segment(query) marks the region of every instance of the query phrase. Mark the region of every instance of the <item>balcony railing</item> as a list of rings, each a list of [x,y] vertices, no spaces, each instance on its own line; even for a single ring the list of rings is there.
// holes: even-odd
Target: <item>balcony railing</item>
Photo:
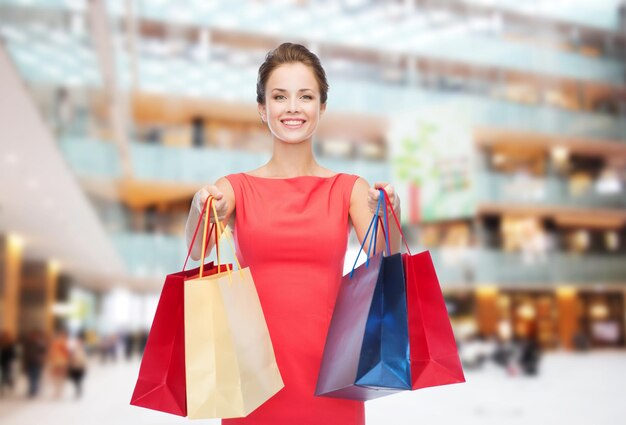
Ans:
[[[480,248],[475,250],[430,249],[442,288],[466,285],[495,284],[532,286],[574,284],[626,283],[626,254],[588,254],[578,255],[559,252],[550,252],[544,257],[534,257],[526,256],[521,253],[511,253]],[[111,236],[113,241],[133,274],[142,277],[152,276],[157,277],[181,270],[186,253],[185,241],[182,237],[134,233],[118,233]],[[224,261],[232,261],[231,249],[223,249]],[[413,247],[411,251],[418,252],[424,249]],[[194,267],[199,263],[191,262],[189,267]]]
[[[214,181],[220,177],[231,173],[248,171],[262,165],[270,156],[266,153],[253,153],[245,151],[233,151],[209,148],[183,148],[167,147],[142,143],[132,143],[131,149],[134,177],[141,180],[194,183],[202,184]],[[585,193],[578,195],[570,194],[566,181],[555,178],[537,178],[505,175],[491,172],[477,172],[475,176],[478,202],[513,202],[523,204],[581,207],[626,208],[626,198],[623,191],[615,193],[597,193],[593,187]],[[116,178],[121,176],[121,168],[115,144],[89,140],[65,139],[60,143],[64,156],[77,175],[85,177],[97,177]],[[319,162],[326,167],[341,172],[360,175],[371,183],[379,181],[392,181],[392,169],[387,163],[378,161],[335,159],[322,157]]]
[[[585,193],[577,194],[570,193],[567,182],[562,179],[548,177],[544,178],[538,178],[527,176],[513,176],[487,172],[478,172],[476,176],[478,201],[499,202],[541,205],[554,205],[574,207],[583,207],[626,208],[626,194],[623,189],[615,193],[598,193],[592,185]]]
[[[524,254],[520,252],[515,253],[480,248],[466,251],[436,249],[430,251],[442,286],[452,286],[477,284],[520,285],[546,285],[626,283],[626,253],[614,254],[572,254],[561,252],[549,252],[544,256]]]
[[[167,147],[142,143],[131,143],[131,152],[134,177],[141,180],[194,183],[203,184],[214,181],[223,176],[232,173],[249,171],[262,165],[269,159],[270,154],[208,148],[187,148]],[[109,143],[90,140],[66,139],[59,143],[66,159],[79,176],[116,178],[121,176],[121,167],[116,145]],[[351,161],[320,157],[319,163],[338,172],[360,175],[371,183],[390,180],[390,170],[386,163],[378,161],[355,160]]]

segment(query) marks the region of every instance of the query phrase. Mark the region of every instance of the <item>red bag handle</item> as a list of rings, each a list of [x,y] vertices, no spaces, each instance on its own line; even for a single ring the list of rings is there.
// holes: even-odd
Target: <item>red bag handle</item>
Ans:
[[[408,244],[404,235],[398,218],[392,206],[391,208],[390,208],[397,226],[399,230],[401,237],[404,242],[406,248],[409,255],[412,255],[409,248]],[[383,191],[387,205],[391,205],[387,192],[384,189]],[[387,227],[389,230],[389,225],[387,222]]]
[[[205,212],[210,200],[212,203],[212,197],[208,197],[204,205],[197,224],[194,233],[183,267],[182,271],[185,271],[186,267],[188,261],[193,247]],[[216,233],[216,239],[217,237],[217,230],[214,223],[211,224],[211,230],[208,232],[211,233],[215,227]],[[204,231],[207,232],[207,226],[205,225]],[[204,258],[200,259],[203,263]]]

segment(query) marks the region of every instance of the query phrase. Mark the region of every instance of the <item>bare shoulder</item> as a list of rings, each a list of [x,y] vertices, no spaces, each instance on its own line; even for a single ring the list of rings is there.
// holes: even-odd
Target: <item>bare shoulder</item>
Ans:
[[[225,177],[221,177],[215,182],[215,186],[226,196],[232,196],[234,199],[234,190],[229,180],[224,176]]]
[[[354,184],[351,195],[350,202],[351,207],[355,204],[362,204],[367,202],[367,194],[370,186],[368,182],[362,177],[358,177]]]

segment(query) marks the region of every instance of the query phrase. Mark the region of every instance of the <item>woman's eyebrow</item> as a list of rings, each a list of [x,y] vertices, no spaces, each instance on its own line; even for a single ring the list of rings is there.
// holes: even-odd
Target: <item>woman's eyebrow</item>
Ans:
[[[287,92],[287,90],[285,89],[279,88],[275,88],[271,91]],[[306,88],[301,88],[303,89],[299,89],[298,92],[310,91],[314,91],[312,89]]]

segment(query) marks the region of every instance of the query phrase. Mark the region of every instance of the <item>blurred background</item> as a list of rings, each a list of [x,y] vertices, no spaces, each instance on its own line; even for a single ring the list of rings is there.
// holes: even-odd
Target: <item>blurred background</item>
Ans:
[[[187,420],[128,406],[142,353],[165,275],[181,270],[186,252],[183,231],[192,196],[200,187],[226,174],[251,170],[263,164],[271,156],[271,137],[258,118],[255,101],[256,73],[267,52],[283,41],[300,42],[320,56],[330,82],[328,109],[317,134],[315,152],[320,164],[337,171],[359,174],[371,182],[390,181],[398,188],[402,202],[402,225],[412,251],[431,250],[469,381],[465,384],[404,393],[367,403],[368,424],[458,423],[473,424],[622,424],[626,418],[622,387],[626,369],[626,63],[626,2],[619,0],[342,0],[227,1],[117,0],[0,0],[0,312],[1,374],[0,421],[4,424],[181,423]],[[357,255],[358,244],[352,234],[346,259],[347,268]]]

